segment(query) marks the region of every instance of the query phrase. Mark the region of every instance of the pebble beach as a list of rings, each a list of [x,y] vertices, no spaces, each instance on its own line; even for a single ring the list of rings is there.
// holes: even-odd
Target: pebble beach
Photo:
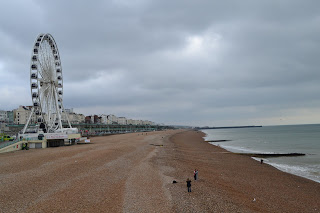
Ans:
[[[53,148],[26,150],[0,154],[0,212],[320,212],[320,184],[307,179],[280,171],[269,165],[259,163],[248,156],[236,155],[216,146],[211,145],[203,140],[204,133],[190,130],[169,130],[157,132],[134,133],[91,138],[91,144],[86,144]],[[192,193],[187,193],[186,178],[192,179]],[[197,181],[193,180],[193,169],[199,169],[199,177]]]

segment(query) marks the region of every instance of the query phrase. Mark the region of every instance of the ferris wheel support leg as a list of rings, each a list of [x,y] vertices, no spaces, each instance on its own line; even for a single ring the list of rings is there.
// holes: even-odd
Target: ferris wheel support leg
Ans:
[[[54,93],[56,105],[56,109],[59,109],[57,110],[58,120],[58,124],[60,127],[61,130],[63,128],[61,120],[61,111],[59,107],[57,93],[56,89],[54,87],[55,92]]]
[[[22,131],[22,134],[24,134],[30,122],[32,116],[34,112],[34,108],[33,106],[27,122],[24,127]]]
[[[71,128],[72,128],[70,121],[68,117],[68,115],[65,111],[65,109],[62,103],[61,103],[63,111],[64,112],[67,119],[67,121],[70,129]]]
[[[49,100],[46,104],[48,105],[48,109],[52,109],[52,106],[51,106],[53,103],[54,89],[55,88],[51,87],[51,91],[50,93]],[[51,125],[49,126],[53,126],[52,122],[55,122],[55,118],[52,120],[50,120],[51,116],[51,110],[49,110],[47,114],[47,122]]]

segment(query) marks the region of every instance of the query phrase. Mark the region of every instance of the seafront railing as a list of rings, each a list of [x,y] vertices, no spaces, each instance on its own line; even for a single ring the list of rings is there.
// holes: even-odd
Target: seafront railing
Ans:
[[[0,149],[4,148],[13,144],[19,142],[19,140],[15,140],[13,141],[9,141],[0,143]]]
[[[4,148],[11,145],[21,141],[27,141],[25,142],[31,141],[38,140],[38,137],[31,137],[27,138],[23,138],[22,140],[18,139],[11,141],[1,142],[0,145],[0,149]]]

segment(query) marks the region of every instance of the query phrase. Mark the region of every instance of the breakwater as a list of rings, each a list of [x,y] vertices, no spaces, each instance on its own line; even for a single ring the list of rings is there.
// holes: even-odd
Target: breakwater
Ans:
[[[252,128],[263,127],[260,125],[258,126],[234,126],[218,127],[200,127],[194,128],[199,130],[210,129],[227,129],[242,128]]]

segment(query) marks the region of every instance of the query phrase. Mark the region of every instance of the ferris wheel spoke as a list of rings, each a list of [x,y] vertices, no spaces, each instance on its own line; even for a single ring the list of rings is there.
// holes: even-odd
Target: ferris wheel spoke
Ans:
[[[38,72],[43,80],[44,77],[43,74],[40,70],[40,73],[38,70]],[[41,68],[41,66],[42,66],[39,62]],[[39,80],[39,76],[37,76],[38,78]],[[42,71],[42,68],[41,69]]]
[[[50,71],[52,58],[50,57],[50,53],[48,49],[48,45],[49,47],[47,40],[44,46],[44,61],[46,65],[46,68],[49,79],[51,77],[50,75]]]
[[[45,62],[45,58],[47,57],[47,53],[45,44],[44,44],[40,46],[41,53],[40,56],[41,56],[40,60],[44,62]]]
[[[46,66],[46,70],[49,71],[49,61],[48,63],[49,59],[47,47],[47,45],[45,42],[44,49],[44,57],[43,58]]]
[[[47,43],[47,50],[46,48],[47,52],[48,66],[49,71],[52,71],[50,72],[52,75],[52,80],[54,77],[54,71],[53,73],[54,67],[54,58],[53,56],[51,47],[49,43]]]
[[[43,53],[43,57],[45,61],[49,56],[48,55],[47,45],[47,42],[46,39],[43,43],[42,47]]]
[[[46,74],[47,74],[46,71],[47,70],[45,62],[43,58],[42,57],[39,61],[40,67],[41,65],[42,71]]]
[[[44,66],[46,66],[46,62],[45,62],[43,57],[42,57],[40,58],[39,59],[39,63],[42,71],[41,74],[42,76],[46,78],[48,78],[49,75],[47,71],[46,72],[47,68]],[[43,74],[45,74],[45,76],[42,75]],[[42,47],[39,48],[42,49]],[[43,50],[42,51],[43,53]]]
[[[49,84],[45,89],[41,89],[39,96],[39,97],[45,93],[46,91],[50,86]]]
[[[44,62],[46,67],[47,78],[50,79],[51,78],[50,74],[50,70],[49,59],[48,58],[44,58]]]
[[[44,76],[45,72],[44,74],[45,71],[43,70],[45,70],[43,65],[40,60],[39,60],[38,64],[41,66],[39,68],[41,69],[38,69],[38,72],[41,76],[42,78],[46,77]]]

